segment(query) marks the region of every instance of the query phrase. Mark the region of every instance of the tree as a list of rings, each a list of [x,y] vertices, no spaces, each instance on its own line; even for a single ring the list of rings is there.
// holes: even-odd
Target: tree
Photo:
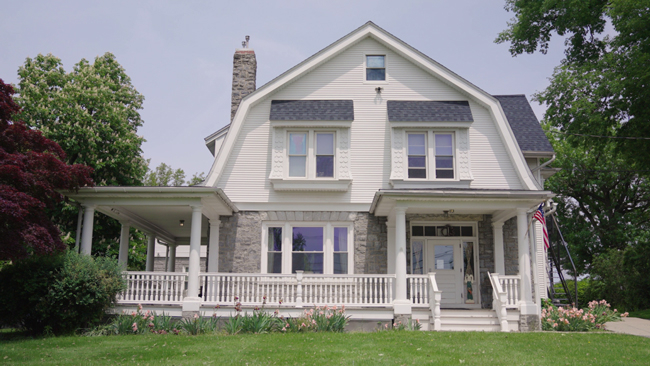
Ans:
[[[19,78],[17,103],[23,108],[18,118],[22,118],[27,126],[41,130],[44,136],[57,142],[66,153],[66,162],[72,164],[83,164],[93,168],[92,178],[98,185],[141,186],[147,167],[142,155],[141,145],[144,139],[136,133],[143,122],[139,114],[144,98],[133,86],[126,72],[110,52],[96,58],[92,64],[83,58],[68,74],[64,69],[60,59],[50,54],[27,59],[18,72]],[[101,255],[117,255],[120,226],[118,222],[101,214],[95,219],[93,253]],[[65,233],[76,232],[78,206],[68,205],[58,205],[53,214],[55,221]],[[143,238],[140,245],[146,245]],[[131,234],[136,235],[135,229]]]
[[[180,168],[175,170],[170,166],[164,163],[162,163],[153,170],[148,170],[144,180],[144,185],[149,186],[181,186],[185,184],[190,185],[195,185],[204,181],[205,179],[204,173],[195,173],[191,179],[185,182],[185,172]]]
[[[587,134],[627,138],[611,139],[616,147],[616,152],[624,157],[626,166],[632,169],[650,170],[650,154],[639,154],[638,151],[646,151],[650,145],[649,139],[628,139],[650,137],[650,87],[650,8],[646,0],[605,0],[571,1],[545,0],[541,1],[519,0],[506,0],[506,9],[515,13],[515,17],[507,29],[498,36],[497,43],[510,42],[510,51],[513,56],[537,51],[546,52],[554,32],[566,38],[565,58],[552,76],[550,87],[538,95],[539,101],[547,104],[546,120],[561,132],[576,134]],[[605,36],[608,21],[613,26],[615,35]],[[592,138],[589,142],[594,146],[601,145],[605,139]],[[573,144],[585,140],[569,134],[568,140]]]
[[[80,164],[69,165],[64,162],[67,157],[59,145],[43,136],[39,131],[28,128],[23,122],[13,119],[20,109],[12,98],[14,91],[13,86],[5,84],[0,78],[0,239],[0,260],[17,260],[33,254],[51,254],[66,248],[60,237],[60,232],[47,215],[45,209],[53,206],[64,197],[55,190],[73,190],[81,186],[94,184],[90,176],[92,169]]]
[[[624,158],[617,155],[613,144],[593,148],[588,145],[573,146],[563,138],[556,138],[552,140],[558,158],[553,165],[562,169],[547,181],[547,188],[559,195],[558,218],[565,240],[569,243],[571,252],[579,271],[583,273],[591,272],[593,260],[611,249],[622,251],[630,245],[648,239],[644,237],[650,229],[650,181],[635,172],[625,169]]]

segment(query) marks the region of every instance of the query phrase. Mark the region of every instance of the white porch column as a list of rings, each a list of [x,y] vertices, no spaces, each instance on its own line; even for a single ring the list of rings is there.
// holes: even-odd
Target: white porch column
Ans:
[[[526,236],[531,234],[527,232],[528,220],[527,209],[517,209],[517,225],[518,247],[518,256],[519,274],[521,278],[520,283],[520,294],[521,298],[520,307],[520,312],[522,315],[537,314],[537,310],[532,297],[530,257],[529,242]]]
[[[175,244],[169,244],[168,247],[168,255],[167,268],[167,272],[175,272],[175,267],[176,251],[177,245]]]
[[[81,253],[87,255],[91,255],[92,245],[92,240],[94,219],[95,205],[84,205],[84,215],[81,244]]]
[[[198,296],[199,292],[200,253],[201,234],[202,212],[202,205],[192,205],[192,212],[190,246],[188,276],[188,286],[187,295],[184,299],[182,308],[183,312],[199,312],[202,299]]]
[[[210,225],[209,231],[210,231],[209,241],[208,256],[208,265],[207,272],[218,272],[219,252],[219,239],[220,221],[218,215],[217,218],[214,218],[209,221]]]
[[[503,228],[504,222],[492,222],[494,237],[494,252],[495,272],[501,275],[505,275],[505,256],[504,245]]]
[[[146,271],[150,272],[154,272],[155,250],[155,236],[152,234],[148,234],[147,256],[146,257]]]
[[[128,259],[129,239],[130,221],[120,221],[121,225],[120,247],[119,248],[118,262],[124,272],[126,269],[127,271]]]
[[[81,245],[81,234],[83,219],[83,213],[84,211],[82,206],[79,206],[78,211],[78,217],[76,234],[75,243],[76,248],[75,248],[77,253],[80,253]]]
[[[406,223],[405,216],[406,208],[398,207],[395,211],[396,222],[395,227],[395,267],[396,281],[395,298],[393,302],[394,308],[394,313],[397,315],[407,315],[411,314],[411,303],[407,296],[407,280],[406,276],[407,272],[406,259]]]

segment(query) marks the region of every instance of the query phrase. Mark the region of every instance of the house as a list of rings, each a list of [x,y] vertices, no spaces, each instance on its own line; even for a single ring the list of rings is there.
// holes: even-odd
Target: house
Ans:
[[[541,227],[531,216],[554,195],[542,187],[552,170],[544,167],[556,156],[524,95],[490,95],[370,21],[259,88],[255,86],[256,57],[247,40],[234,56],[231,123],[206,138],[206,145],[215,158],[203,187],[87,187],[67,195],[83,205],[81,251],[90,254],[93,216],[96,210],[121,221],[125,239],[131,225],[150,234],[147,272],[125,272],[130,288],[121,295],[120,306],[141,305],[175,314],[229,314],[237,301],[246,309],[265,303],[289,316],[313,305],[344,305],[353,319],[373,324],[401,319],[418,319],[430,330],[530,330],[539,327],[540,299],[546,296],[545,254],[541,244]],[[169,246],[172,260],[177,246],[189,246],[188,272],[153,272],[153,250],[156,240]],[[207,248],[207,273],[199,270],[200,250]],[[125,264],[128,241],[123,239],[120,261]]]

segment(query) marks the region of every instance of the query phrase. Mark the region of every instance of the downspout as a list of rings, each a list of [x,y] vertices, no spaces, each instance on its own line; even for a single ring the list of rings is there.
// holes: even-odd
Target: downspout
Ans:
[[[536,171],[541,169],[550,164],[556,159],[556,154],[553,154],[552,158],[546,162],[532,169],[531,170],[532,173],[536,172]]]

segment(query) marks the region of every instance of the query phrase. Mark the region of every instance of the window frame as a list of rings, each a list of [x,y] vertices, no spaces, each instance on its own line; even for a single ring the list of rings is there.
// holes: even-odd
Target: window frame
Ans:
[[[323,180],[325,181],[338,179],[337,159],[338,151],[338,130],[325,128],[321,129],[301,129],[289,128],[285,130],[286,138],[286,142],[284,148],[284,154],[286,158],[284,170],[284,180]],[[317,166],[316,162],[317,156],[316,152],[317,134],[333,134],[333,140],[332,169],[333,173],[331,177],[317,177]],[[290,176],[290,147],[290,137],[292,133],[306,133],[307,137],[306,144],[306,159],[305,176]]]
[[[340,252],[334,252],[334,228],[347,228],[347,236],[348,274],[354,274],[354,227],[352,222],[341,222],[337,221],[329,222],[297,221],[269,221],[262,224],[262,243],[260,273],[265,274],[274,274],[268,272],[268,236],[269,228],[276,227],[282,227],[282,255],[281,274],[292,274],[293,232],[294,227],[323,227],[323,275],[334,275],[334,253],[342,253]]]
[[[369,84],[388,84],[389,75],[388,70],[389,72],[388,63],[388,58],[386,54],[376,53],[368,53],[363,55],[363,66],[364,64],[363,73],[363,82]],[[376,68],[368,67],[368,56],[384,56],[384,80],[367,80],[367,69],[382,69],[380,68]]]
[[[456,137],[456,131],[452,131],[429,129],[407,129],[403,131],[405,143],[403,149],[406,176],[404,178],[405,181],[459,181],[459,170],[457,164],[457,159],[458,155]],[[426,154],[425,158],[426,178],[413,178],[409,177],[409,152],[408,135],[425,134],[425,148]],[[436,178],[436,156],[449,156],[447,155],[436,155],[435,139],[436,135],[451,135],[452,161],[452,169],[440,168],[446,170],[451,170],[453,173],[453,178]]]

